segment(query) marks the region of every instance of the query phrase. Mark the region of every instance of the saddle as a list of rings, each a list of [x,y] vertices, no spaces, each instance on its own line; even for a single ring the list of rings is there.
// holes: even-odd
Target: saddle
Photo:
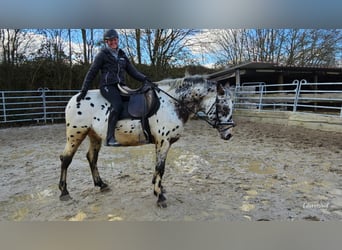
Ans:
[[[120,95],[123,97],[124,105],[124,110],[121,115],[120,119],[128,118],[139,119],[141,120],[142,127],[146,138],[148,142],[152,143],[152,138],[148,121],[148,118],[155,114],[159,108],[160,104],[159,98],[157,96],[154,89],[150,86],[145,84],[141,87],[136,89],[132,89],[124,85],[117,84],[120,91]]]

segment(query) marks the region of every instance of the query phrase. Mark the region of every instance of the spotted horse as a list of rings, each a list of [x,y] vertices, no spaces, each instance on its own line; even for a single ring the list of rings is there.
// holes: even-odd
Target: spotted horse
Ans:
[[[233,103],[229,89],[213,81],[202,75],[194,75],[176,79],[167,79],[157,82],[154,88],[156,94],[160,102],[159,108],[148,120],[152,141],[155,145],[156,159],[155,171],[152,180],[154,194],[157,198],[157,205],[160,207],[167,207],[165,193],[162,184],[166,158],[171,145],[180,138],[185,124],[191,115],[203,112],[202,116],[212,127],[216,128],[221,138],[227,140],[231,138],[234,125],[232,118]],[[71,198],[67,189],[67,170],[71,162],[76,151],[84,139],[88,136],[90,141],[89,148],[86,156],[89,163],[94,183],[102,191],[109,190],[108,185],[101,180],[97,165],[98,155],[102,144],[102,140],[106,139],[109,103],[103,98],[98,90],[89,90],[84,100],[77,102],[76,95],[71,98],[66,107],[66,135],[67,139],[64,151],[60,157],[61,161],[61,172],[59,186],[61,191],[60,200],[67,200]],[[136,119],[125,119],[118,121],[115,131],[115,136],[122,146],[135,146],[142,145],[145,137],[142,128],[141,120]]]

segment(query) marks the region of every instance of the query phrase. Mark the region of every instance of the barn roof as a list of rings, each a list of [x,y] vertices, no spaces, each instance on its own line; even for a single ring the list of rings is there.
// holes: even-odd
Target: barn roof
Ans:
[[[342,68],[338,67],[329,67],[307,66],[288,66],[280,65],[275,63],[259,62],[249,62],[226,68],[226,69],[213,73],[209,75],[210,79],[218,81],[224,80],[236,77],[237,71],[242,76],[247,74],[252,75],[258,73],[270,73],[268,74],[285,72],[289,74],[292,73],[312,73],[319,74],[321,73],[334,75],[338,75],[342,77]]]

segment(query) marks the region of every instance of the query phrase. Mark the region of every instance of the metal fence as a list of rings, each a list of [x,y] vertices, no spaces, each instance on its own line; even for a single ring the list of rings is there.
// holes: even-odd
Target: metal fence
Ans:
[[[283,84],[266,84],[263,82],[250,82],[241,84],[241,86],[237,86],[234,91],[235,109],[253,109],[267,111],[282,111],[305,112],[322,114],[342,117],[342,82],[336,83],[309,83],[305,80],[296,80],[291,83]]]
[[[56,122],[59,120],[64,120],[64,113],[66,104],[71,97],[79,91],[75,90],[50,90],[46,88],[40,88],[35,91],[0,91],[1,97],[0,104],[1,109],[0,114],[0,124],[27,123],[41,123]]]
[[[342,117],[342,83],[309,83],[304,80],[299,81],[297,80],[293,82],[285,84],[266,84],[262,82],[254,82],[244,83],[234,89],[234,104],[235,109],[251,109],[267,111],[282,111],[305,112],[316,113]],[[27,123],[43,123],[63,121],[64,117],[65,106],[71,97],[79,91],[77,90],[52,90],[45,88],[39,88],[38,90],[32,91],[0,91],[1,96],[0,105],[0,124]]]

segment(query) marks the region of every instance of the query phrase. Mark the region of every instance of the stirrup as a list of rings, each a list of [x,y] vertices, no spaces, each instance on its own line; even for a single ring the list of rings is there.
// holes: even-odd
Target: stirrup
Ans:
[[[106,146],[114,146],[112,147],[119,146],[123,146],[117,141],[116,141],[114,137],[111,137],[111,138],[107,140],[107,142]]]

